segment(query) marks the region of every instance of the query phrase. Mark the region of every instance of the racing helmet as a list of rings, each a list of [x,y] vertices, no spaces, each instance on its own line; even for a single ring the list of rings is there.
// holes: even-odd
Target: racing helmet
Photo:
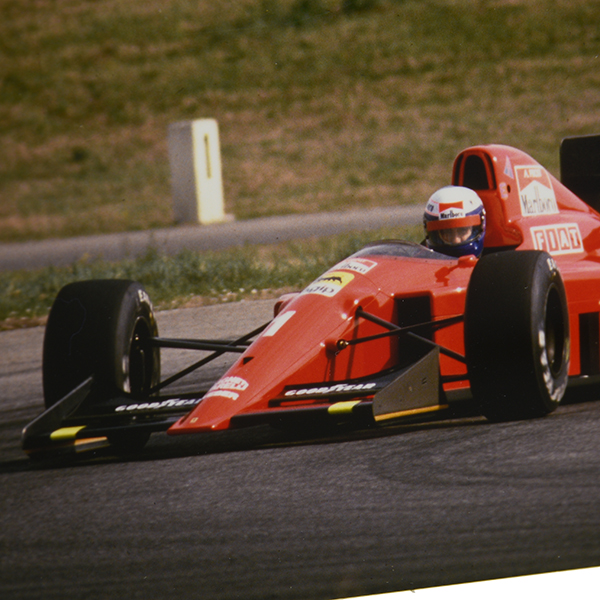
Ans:
[[[482,202],[476,192],[468,188],[460,186],[447,186],[435,192],[428,200],[424,215],[424,225],[427,247],[441,253],[456,257],[467,255],[480,256],[483,250],[485,231],[485,210]]]

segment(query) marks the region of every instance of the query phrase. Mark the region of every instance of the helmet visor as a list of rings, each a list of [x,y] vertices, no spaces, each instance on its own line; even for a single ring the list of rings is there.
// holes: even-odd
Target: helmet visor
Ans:
[[[482,221],[481,216],[470,216],[465,218],[445,221],[431,221],[427,222],[426,227],[428,236],[431,242],[435,246],[460,246],[468,243],[480,236],[483,230]]]
[[[473,226],[467,226],[465,227],[461,227],[442,229],[437,232],[443,244],[454,246],[464,244],[471,240],[473,235]]]

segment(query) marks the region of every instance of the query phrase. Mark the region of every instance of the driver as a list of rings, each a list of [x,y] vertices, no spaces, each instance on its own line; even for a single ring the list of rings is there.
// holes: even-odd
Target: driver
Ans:
[[[460,186],[447,186],[435,192],[428,200],[424,215],[424,225],[426,238],[425,243],[427,247],[441,253],[456,257],[471,255],[480,256],[483,250],[485,231],[485,210],[482,202],[477,193],[468,188]]]

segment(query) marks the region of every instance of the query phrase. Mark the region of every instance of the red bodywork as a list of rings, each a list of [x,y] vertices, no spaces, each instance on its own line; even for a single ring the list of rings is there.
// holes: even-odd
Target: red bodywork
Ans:
[[[459,259],[419,258],[381,254],[375,245],[370,255],[368,248],[333,267],[301,293],[283,302],[275,319],[190,413],[171,426],[168,433],[175,434],[228,429],[245,417],[259,417],[273,411],[295,411],[322,406],[341,413],[368,397],[369,378],[392,369],[402,360],[402,344],[395,338],[386,337],[344,348],[337,342],[382,333],[381,325],[356,317],[358,308],[394,324],[413,326],[415,317],[436,322],[464,314],[466,290],[477,259],[472,256]],[[543,250],[551,254],[557,262],[566,287],[571,335],[570,377],[595,375],[600,372],[597,344],[600,291],[600,216],[528,155],[508,146],[493,145],[468,148],[455,159],[452,183],[475,189],[485,205],[487,224],[485,243],[486,252],[506,248]],[[440,356],[440,371],[445,391],[469,389],[465,365],[451,356]],[[463,325],[459,322],[431,333],[433,341],[457,353],[464,354]],[[343,401],[335,402],[335,394],[344,391]]]

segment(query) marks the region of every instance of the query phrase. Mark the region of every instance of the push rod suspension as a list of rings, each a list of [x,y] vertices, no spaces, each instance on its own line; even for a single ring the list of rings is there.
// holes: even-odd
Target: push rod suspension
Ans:
[[[247,349],[248,343],[237,344],[233,341],[207,340],[190,340],[180,339],[158,338],[154,337],[149,339],[150,345],[154,347],[177,349],[183,349],[205,351],[218,351],[238,353],[242,353]]]
[[[223,348],[221,348],[183,370],[175,374],[161,382],[149,390],[149,395],[154,394],[162,389],[184,377],[208,363],[214,360],[229,351]],[[261,333],[270,323],[269,321],[247,334],[231,342],[231,346],[239,346],[246,343],[253,338]]]
[[[436,330],[464,321],[462,316],[457,316],[433,322],[427,322],[401,327],[397,327],[382,333],[351,340],[338,340],[344,347],[388,337],[398,336],[428,326]]]
[[[415,333],[411,330],[428,325],[433,325],[438,328],[461,322],[463,318],[462,316],[454,317],[437,322],[425,323],[415,325],[402,328],[394,324],[365,311],[359,306],[355,313],[357,317],[361,317],[385,328],[390,332],[385,335],[405,335],[428,345],[439,349],[440,353],[452,358],[464,364],[466,363],[465,357],[460,354],[446,348],[426,338]],[[353,341],[339,340],[338,343],[342,342],[342,346],[349,345],[353,343],[360,343],[372,339],[376,339],[377,336],[370,336],[370,338],[360,338]]]

